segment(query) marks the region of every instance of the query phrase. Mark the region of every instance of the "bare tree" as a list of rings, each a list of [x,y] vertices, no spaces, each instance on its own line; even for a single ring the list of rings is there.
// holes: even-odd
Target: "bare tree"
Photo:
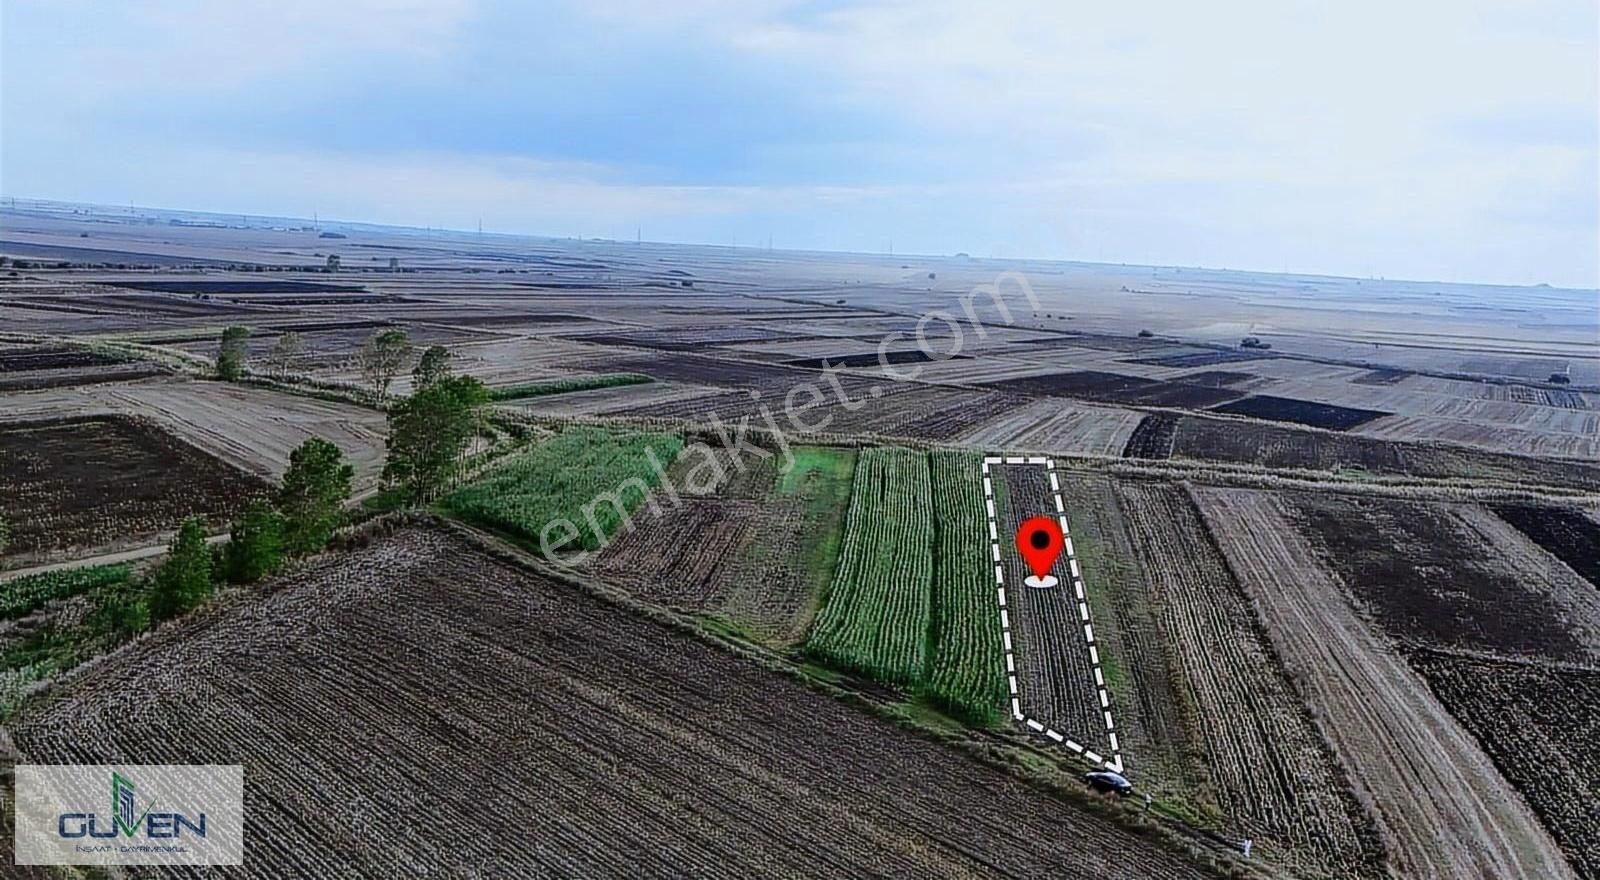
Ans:
[[[281,380],[287,377],[304,351],[305,345],[303,337],[298,333],[291,331],[280,334],[268,357],[270,368],[275,376]]]
[[[403,329],[393,328],[374,332],[363,347],[358,357],[359,368],[364,379],[371,385],[377,397],[381,399],[386,397],[393,380],[404,368],[411,354],[411,344],[407,334]]]

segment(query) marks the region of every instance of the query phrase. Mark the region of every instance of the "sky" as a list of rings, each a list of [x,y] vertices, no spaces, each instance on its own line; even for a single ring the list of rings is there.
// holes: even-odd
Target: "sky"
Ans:
[[[858,251],[1044,258],[1600,288],[1600,5],[1590,0],[1344,0],[1340,2],[909,2],[364,0],[106,2],[7,0],[0,4],[0,193],[12,196],[455,228],[577,236]]]

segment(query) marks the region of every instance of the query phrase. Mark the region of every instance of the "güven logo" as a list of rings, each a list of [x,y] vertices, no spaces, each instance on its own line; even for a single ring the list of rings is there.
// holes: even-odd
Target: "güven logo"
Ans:
[[[16,765],[16,797],[15,848],[17,865],[243,865],[243,768],[239,765]]]
[[[59,814],[57,823],[59,836],[66,839],[89,838],[115,838],[120,834],[130,839],[141,833],[149,839],[175,839],[187,833],[203,839],[206,835],[206,813],[200,812],[197,816],[171,811],[153,811],[153,801],[146,804],[142,812],[136,813],[135,786],[130,780],[113,771],[110,775],[111,789],[111,811],[109,820],[97,814],[72,812]]]

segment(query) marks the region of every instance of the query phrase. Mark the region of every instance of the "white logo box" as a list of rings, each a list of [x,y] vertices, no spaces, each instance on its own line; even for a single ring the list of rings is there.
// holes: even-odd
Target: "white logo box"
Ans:
[[[15,852],[18,865],[243,865],[243,765],[20,765],[15,766]]]

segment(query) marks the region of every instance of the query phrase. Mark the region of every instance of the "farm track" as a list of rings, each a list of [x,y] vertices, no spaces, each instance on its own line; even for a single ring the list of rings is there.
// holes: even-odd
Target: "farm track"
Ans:
[[[1320,729],[1349,773],[1349,780],[1378,819],[1393,868],[1404,876],[1451,878],[1570,878],[1575,876],[1537,819],[1468,735],[1431,695],[1425,682],[1353,612],[1334,579],[1296,529],[1291,512],[1276,495],[1253,491],[1195,488],[1193,494],[1307,700],[1318,708]]]
[[[15,724],[14,741],[28,761],[216,761],[246,764],[251,859],[221,876],[369,876],[443,870],[500,875],[761,876],[1105,876],[1122,871],[1156,879],[1203,876],[1178,858],[1066,803],[658,623],[626,614],[596,598],[489,557],[450,534],[414,528],[317,564],[259,594],[242,594],[126,648],[113,662],[149,669],[156,685],[135,690],[87,669],[60,685],[64,699],[41,702]],[[435,816],[403,835],[372,836],[393,815]],[[508,832],[491,834],[478,823],[487,802]]]

